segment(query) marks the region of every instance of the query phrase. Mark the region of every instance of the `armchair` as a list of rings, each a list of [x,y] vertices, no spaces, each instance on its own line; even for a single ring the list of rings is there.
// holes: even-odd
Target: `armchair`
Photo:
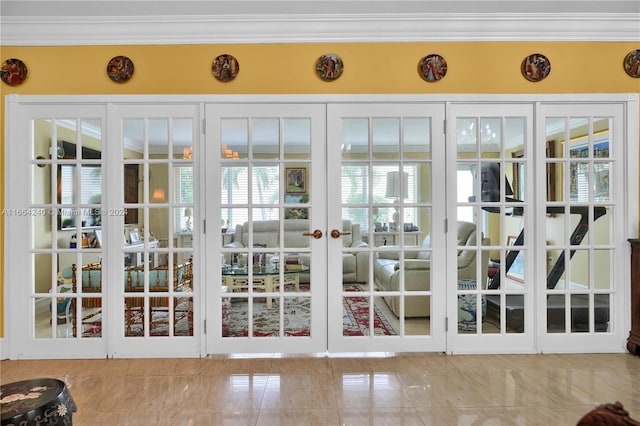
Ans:
[[[405,251],[404,267],[405,279],[404,291],[430,291],[430,276],[431,238],[428,234],[424,239],[421,247],[426,249],[422,251]],[[467,279],[476,280],[476,225],[468,222],[458,222],[457,237],[459,246],[469,246],[471,250],[459,250],[457,262],[458,267],[457,280]],[[374,264],[374,281],[377,289],[384,291],[400,291],[400,267],[399,252],[379,252]],[[405,299],[405,317],[430,317],[430,305],[428,296],[416,296]],[[390,309],[396,316],[400,316],[400,299],[396,296],[389,296],[384,298]],[[489,257],[489,252],[483,249],[481,275],[486,281]],[[490,240],[483,238],[482,245],[488,245]]]

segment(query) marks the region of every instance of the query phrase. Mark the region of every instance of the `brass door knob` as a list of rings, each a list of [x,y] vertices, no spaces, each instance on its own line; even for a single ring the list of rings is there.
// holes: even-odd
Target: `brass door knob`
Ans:
[[[349,232],[342,232],[336,229],[333,229],[330,234],[332,238],[336,239],[343,235],[351,235],[351,233]]]
[[[303,236],[311,236],[315,239],[319,239],[322,238],[323,234],[323,233],[321,230],[317,229],[312,232],[307,232],[303,233]]]

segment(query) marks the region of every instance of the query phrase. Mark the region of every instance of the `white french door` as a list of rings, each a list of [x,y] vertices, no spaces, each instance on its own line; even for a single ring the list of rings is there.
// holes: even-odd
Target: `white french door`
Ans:
[[[623,350],[623,343],[628,331],[624,324],[624,314],[628,307],[625,296],[628,286],[628,226],[633,227],[634,223],[625,222],[625,211],[630,208],[635,209],[637,202],[631,204],[624,189],[628,183],[634,188],[633,178],[637,184],[637,171],[628,168],[624,158],[637,158],[637,149],[630,149],[624,140],[625,131],[624,108],[622,104],[590,104],[556,105],[542,104],[539,109],[538,134],[544,136],[548,146],[555,149],[538,150],[540,167],[537,171],[555,177],[555,193],[537,190],[539,223],[537,241],[540,276],[547,278],[536,281],[536,290],[539,350],[546,352],[609,352],[613,349]],[[549,263],[545,269],[545,258]]]
[[[7,140],[5,238],[12,243],[5,246],[6,287],[6,314],[5,329],[10,340],[9,355],[12,359],[23,358],[103,358],[108,344],[103,331],[106,322],[100,317],[95,317],[96,308],[107,303],[101,279],[95,280],[91,293],[85,292],[80,282],[83,261],[97,262],[104,254],[103,248],[84,245],[84,226],[94,227],[98,212],[105,208],[105,200],[93,197],[100,193],[108,173],[102,153],[107,147],[105,136],[106,107],[96,105],[36,105],[24,106],[13,104]]]
[[[327,140],[328,160],[327,173],[329,230],[333,233],[328,242],[329,262],[329,350],[333,352],[392,351],[442,351],[446,348],[445,333],[445,252],[436,248],[444,246],[445,195],[440,184],[444,175],[444,104],[344,104],[328,106]],[[339,235],[345,224],[349,222],[351,235]]]
[[[446,183],[448,202],[449,231],[447,237],[447,304],[448,328],[447,351],[451,353],[476,353],[489,352],[530,353],[535,351],[535,326],[533,304],[533,289],[537,281],[534,268],[535,214],[533,201],[536,175],[533,171],[535,154],[533,104],[453,104],[449,108]]]
[[[114,164],[117,171],[107,189],[107,197],[112,201],[106,217],[108,233],[103,233],[103,238],[111,249],[108,254],[104,277],[110,288],[110,351],[115,357],[138,356],[160,356],[164,357],[197,356],[200,352],[201,323],[200,319],[200,264],[203,259],[199,250],[193,250],[199,245],[200,219],[200,185],[198,161],[200,154],[200,109],[198,105],[115,105],[110,111],[110,133],[112,142],[107,163]]]
[[[459,227],[461,223],[470,223],[481,237],[469,244],[457,239],[450,219],[447,243],[447,259],[458,259],[448,263],[447,309],[450,323],[446,350],[451,353],[540,352],[593,352],[622,350],[625,337],[624,322],[624,284],[628,276],[624,266],[628,260],[625,233],[635,225],[625,221],[626,201],[625,166],[621,160],[629,148],[624,141],[623,104],[578,104],[564,105],[540,103],[536,104],[451,105],[449,112],[447,192],[458,196],[448,200],[449,217],[455,218]],[[470,275],[466,267],[468,254],[479,260]]]
[[[208,261],[206,265],[206,291],[207,353],[258,352],[307,353],[327,351],[327,294],[325,150],[325,106],[310,104],[226,104],[206,106],[206,240]]]
[[[566,98],[521,96],[432,102],[420,97],[342,99],[256,97],[256,102],[230,103],[229,98],[203,97],[201,104],[167,97],[166,102],[104,97],[80,104],[78,98],[13,96],[7,108],[5,243],[6,338],[10,358],[177,357],[219,353],[275,353],[445,351],[451,353],[623,352],[629,320],[629,250],[626,239],[637,234],[638,212],[637,96],[595,95]]]

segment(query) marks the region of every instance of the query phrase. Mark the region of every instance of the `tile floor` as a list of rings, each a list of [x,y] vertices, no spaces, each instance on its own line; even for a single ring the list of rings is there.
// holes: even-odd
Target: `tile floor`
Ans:
[[[441,354],[390,354],[383,357],[265,356],[258,358],[211,357],[202,359],[129,359],[0,361],[1,384],[36,377],[56,377],[65,380],[78,407],[74,420],[75,425],[386,425],[573,425],[592,408],[606,402],[621,401],[633,419],[640,419],[640,358],[629,354],[543,355],[489,355],[449,356]]]

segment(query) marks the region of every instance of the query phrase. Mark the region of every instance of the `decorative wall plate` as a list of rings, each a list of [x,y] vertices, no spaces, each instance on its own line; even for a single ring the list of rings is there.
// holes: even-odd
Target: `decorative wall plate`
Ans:
[[[446,74],[447,70],[447,64],[445,59],[441,56],[437,54],[431,54],[422,58],[419,62],[418,67],[418,71],[421,77],[425,80],[429,82],[436,82],[443,78]]]
[[[543,80],[550,74],[551,68],[550,62],[546,56],[536,53],[525,58],[522,63],[521,70],[524,77],[529,81],[536,82]]]
[[[316,73],[322,80],[327,81],[332,81],[338,79],[341,75],[343,71],[344,67],[342,59],[338,55],[332,54],[326,54],[319,57],[316,63]]]
[[[25,64],[19,59],[12,58],[6,60],[2,66],[0,70],[0,78],[7,84],[13,86],[19,85],[23,83],[27,76],[27,68]]]
[[[239,72],[239,64],[237,60],[234,56],[227,54],[223,54],[216,57],[213,62],[212,67],[212,71],[215,78],[222,82],[228,82],[234,80],[237,76]]]
[[[109,62],[107,66],[107,73],[110,79],[115,82],[123,83],[129,80],[132,76],[134,72],[134,64],[128,57],[124,56],[117,56],[112,58]]]
[[[624,68],[627,74],[632,77],[636,78],[640,78],[640,49],[632,51],[626,55],[624,62]]]

